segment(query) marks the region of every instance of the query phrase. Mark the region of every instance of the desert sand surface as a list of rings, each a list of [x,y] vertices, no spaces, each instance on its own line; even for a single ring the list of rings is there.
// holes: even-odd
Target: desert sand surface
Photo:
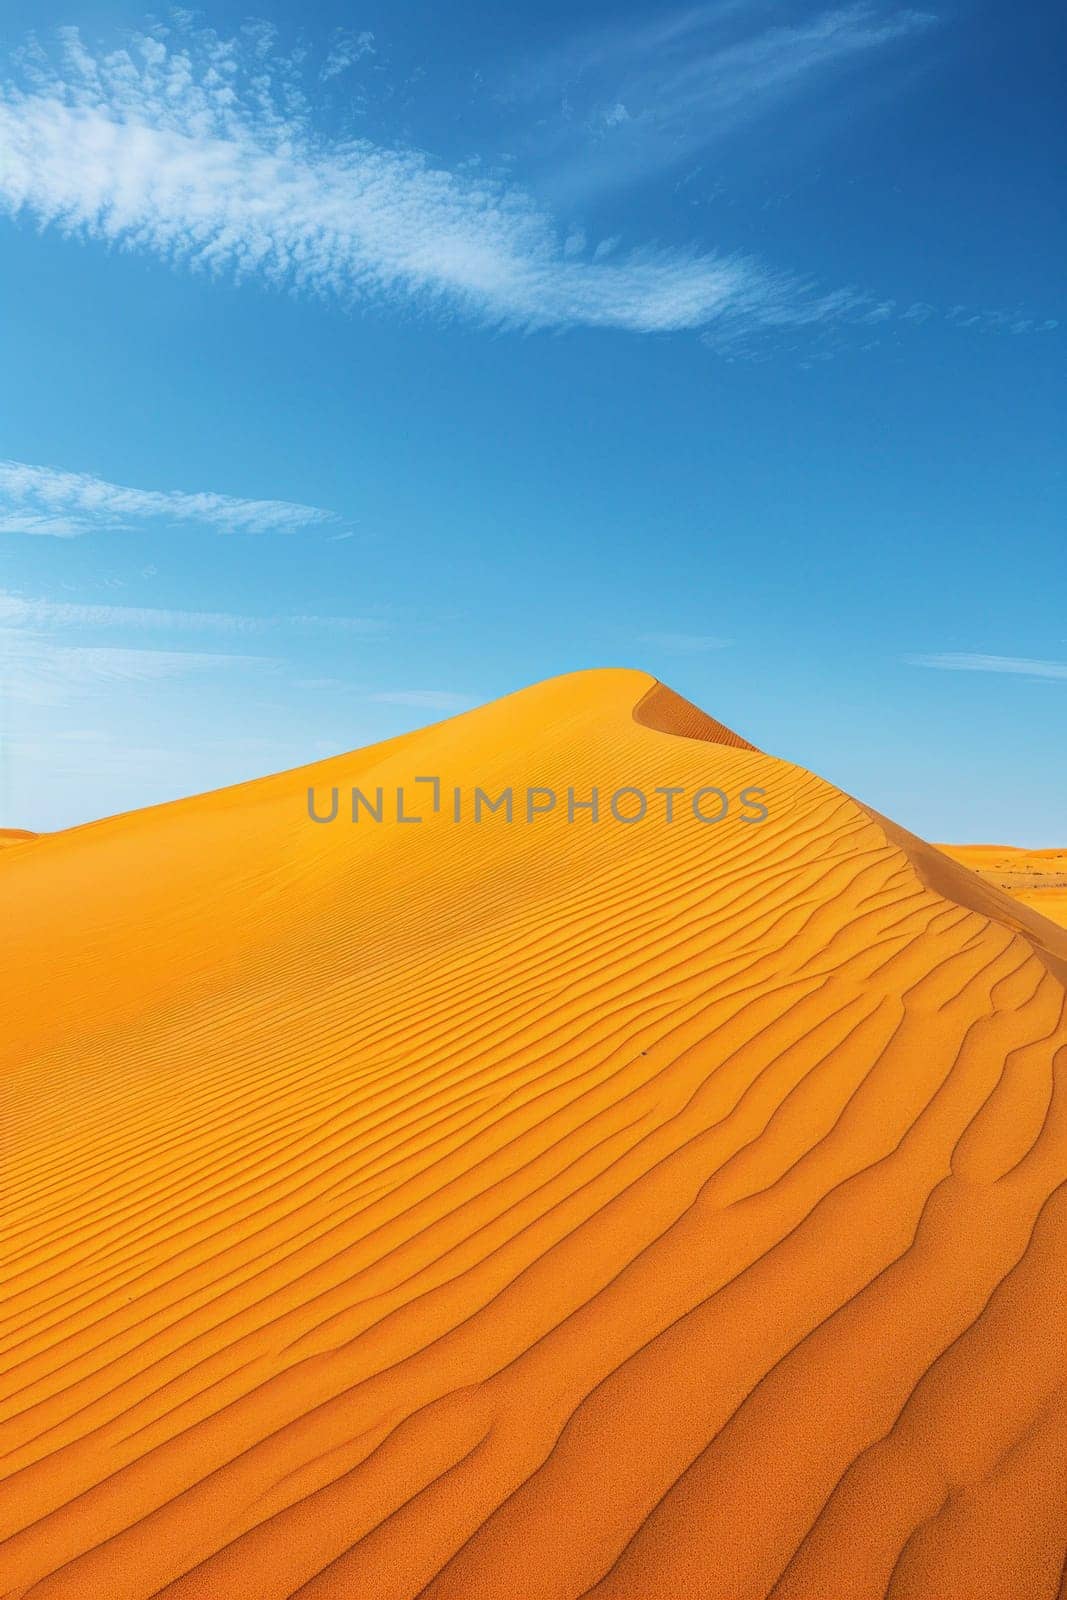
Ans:
[[[0,1594],[11,1600],[757,1600],[1063,1600],[1067,1520],[1067,1015],[1067,931],[807,771],[758,751],[642,673],[618,669],[557,678],[414,734],[296,771],[32,840],[0,854],[4,1019]],[[763,788],[766,821],[649,816],[631,825],[583,813],[452,820],[450,786],[590,788]],[[392,791],[438,774],[443,804],[417,824],[347,820],[349,788]],[[336,822],[308,819],[307,788],[341,794]]]
[[[999,845],[957,845],[943,844],[938,847],[946,854],[1005,891],[1021,903],[1029,906],[1062,926],[1067,927],[1067,848],[1031,849]]]

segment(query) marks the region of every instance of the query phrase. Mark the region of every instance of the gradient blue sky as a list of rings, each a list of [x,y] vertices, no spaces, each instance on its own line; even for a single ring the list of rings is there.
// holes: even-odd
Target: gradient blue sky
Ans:
[[[645,667],[769,750],[812,768],[929,838],[1067,843],[1067,544],[1064,513],[1064,115],[1056,93],[1067,34],[1060,7],[751,4],[351,6],[260,5],[257,25],[231,4],[153,24],[137,6],[7,2],[0,25],[0,422],[0,802],[5,826],[56,827],[278,769],[373,741],[566,670],[604,664]]]

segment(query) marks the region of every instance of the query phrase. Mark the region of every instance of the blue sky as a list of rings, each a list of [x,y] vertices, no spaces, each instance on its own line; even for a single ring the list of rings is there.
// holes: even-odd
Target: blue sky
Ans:
[[[1050,844],[1067,840],[1067,542],[1064,535],[1064,118],[1055,96],[1067,29],[1056,7],[760,4],[316,7],[314,26],[293,6],[221,7],[153,22],[136,6],[7,3],[0,25],[0,715],[0,805],[5,826],[57,827],[275,770],[389,736],[559,672],[603,664],[644,667],[772,751],[816,770],[928,838]]]

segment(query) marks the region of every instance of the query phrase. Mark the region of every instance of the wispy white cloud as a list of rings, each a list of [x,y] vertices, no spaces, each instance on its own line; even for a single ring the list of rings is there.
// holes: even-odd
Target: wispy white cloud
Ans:
[[[1022,675],[1032,678],[1056,680],[1067,680],[1067,662],[1051,660],[968,653],[940,652],[927,654],[911,654],[904,657],[906,664],[932,669]]]
[[[371,702],[412,707],[420,709],[447,711],[459,711],[469,709],[473,703],[469,697],[449,691],[429,689],[376,691],[367,697]]]
[[[362,31],[340,28],[335,31],[328,53],[320,69],[319,77],[324,81],[340,75],[365,56],[374,53],[374,34],[369,31]]]
[[[0,590],[0,626],[9,628],[98,627],[130,628],[136,630],[210,630],[226,632],[251,632],[258,623],[255,619],[227,613],[187,611],[112,605],[86,604],[30,599]]]
[[[840,314],[842,297],[814,297],[790,277],[743,258],[650,247],[612,254],[567,252],[568,236],[526,192],[502,181],[436,168],[421,154],[323,134],[294,80],[294,63],[268,55],[269,35],[229,42],[208,31],[177,36],[161,27],[108,54],[92,54],[75,30],[64,30],[59,57],[28,56],[17,79],[0,89],[0,207],[82,239],[99,239],[204,269],[343,300],[384,299],[470,316],[486,324],[532,328],[580,325],[653,332],[727,324],[780,327]],[[193,497],[219,526],[247,526],[237,502]],[[292,508],[247,513],[254,528],[286,525]],[[69,504],[54,509],[57,533],[79,523]],[[194,512],[183,498],[152,513],[184,517]],[[48,514],[16,506],[14,519]]]
[[[641,636],[641,642],[666,651],[681,654],[696,654],[708,652],[728,647],[732,641],[715,636],[672,632],[653,632]]]
[[[315,614],[295,613],[293,614],[260,619],[263,626],[304,626],[314,628],[333,628],[346,632],[374,636],[387,632],[389,624],[381,619],[358,617],[326,616]]]
[[[156,631],[210,631],[245,634],[286,627],[333,629],[357,635],[377,636],[386,631],[387,624],[381,619],[296,613],[288,616],[251,616],[233,613],[75,603],[26,598],[0,589],[0,626],[11,628],[102,628]]]
[[[928,11],[867,0],[819,9],[768,25],[766,10],[752,5],[707,0],[681,9],[665,9],[637,21],[613,22],[572,39],[546,59],[525,64],[512,79],[509,94],[520,103],[538,105],[537,138],[542,151],[560,168],[552,187],[570,197],[630,182],[663,168],[677,167],[743,125],[766,116],[803,95],[823,91],[831,73],[884,51],[887,46],[922,34],[936,20]]]
[[[35,705],[60,705],[101,686],[112,689],[119,685],[137,685],[199,673],[227,672],[250,667],[260,670],[274,666],[269,658],[249,655],[111,647],[64,646],[30,631],[0,628],[0,695],[10,700]]]
[[[336,515],[321,508],[275,500],[249,500],[216,493],[144,490],[111,483],[91,475],[9,460],[0,460],[0,532],[73,537],[95,531],[127,531],[143,523],[198,525],[227,533],[261,533],[293,531],[338,523]]]
[[[1023,316],[1017,307],[1013,309],[989,309],[956,304],[949,307],[944,314],[947,322],[961,328],[974,329],[983,332],[1005,332],[1015,335],[1056,330],[1060,325],[1058,319]]]

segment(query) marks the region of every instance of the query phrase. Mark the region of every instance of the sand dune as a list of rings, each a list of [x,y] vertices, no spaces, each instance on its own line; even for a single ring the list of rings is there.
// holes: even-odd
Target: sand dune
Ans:
[[[804,770],[763,754],[641,673],[614,670],[556,679],[418,733],[312,767],[42,838],[3,852],[5,1301],[0,1316],[0,1595],[38,1600],[691,1600],[1062,1600],[1067,1495],[1067,1306],[1061,1281],[1067,1230],[1067,932]],[[684,789],[673,823],[656,806],[634,824],[582,812],[452,819],[451,791]],[[404,792],[422,823],[348,821],[351,788]],[[731,799],[721,822],[697,822],[689,797],[714,785]],[[746,823],[734,797],[761,787],[767,820]],[[307,787],[325,808],[338,788],[338,820],[309,821]]]
[[[1061,926],[1067,926],[1067,849],[1054,848],[1034,850],[1007,846],[971,845],[939,845],[942,851],[1006,892],[1021,903],[1030,907]]]

